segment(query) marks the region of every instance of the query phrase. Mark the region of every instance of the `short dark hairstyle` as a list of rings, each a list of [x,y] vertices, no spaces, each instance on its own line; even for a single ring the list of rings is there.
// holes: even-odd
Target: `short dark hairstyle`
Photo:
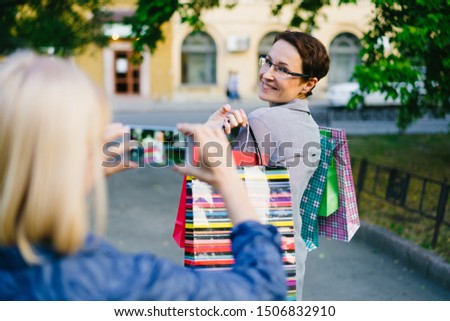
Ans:
[[[279,40],[283,40],[289,43],[296,48],[302,60],[303,69],[302,73],[308,74],[312,77],[315,77],[319,80],[327,75],[328,71],[329,71],[330,61],[328,53],[324,45],[316,38],[306,33],[287,30],[286,31],[278,33],[275,38],[273,44]]]

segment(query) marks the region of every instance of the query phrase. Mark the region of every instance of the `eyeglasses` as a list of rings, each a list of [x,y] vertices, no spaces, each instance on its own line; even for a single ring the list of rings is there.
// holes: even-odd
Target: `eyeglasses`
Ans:
[[[285,78],[289,76],[301,77],[305,79],[309,79],[310,77],[309,75],[305,74],[298,73],[292,72],[285,68],[281,66],[275,64],[270,60],[268,59],[266,55],[260,55],[259,58],[259,64],[262,70],[262,68],[263,68],[267,70],[271,68],[272,66],[274,67],[274,71],[277,76],[283,78]]]

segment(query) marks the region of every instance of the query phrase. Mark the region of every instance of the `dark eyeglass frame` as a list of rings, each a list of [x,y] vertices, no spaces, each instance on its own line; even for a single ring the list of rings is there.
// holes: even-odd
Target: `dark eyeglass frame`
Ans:
[[[259,61],[262,68],[262,65],[267,64],[269,68],[269,69],[273,66],[275,67],[276,71],[280,71],[285,74],[297,77],[300,77],[306,79],[308,79],[312,76],[305,74],[292,72],[285,68],[276,64],[275,64],[271,61],[267,59],[267,55],[263,54],[259,55]]]

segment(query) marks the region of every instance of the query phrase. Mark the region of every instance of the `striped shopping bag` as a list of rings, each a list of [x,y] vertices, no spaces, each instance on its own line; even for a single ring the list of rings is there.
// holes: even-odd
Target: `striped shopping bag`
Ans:
[[[186,267],[198,269],[219,270],[230,269],[234,261],[232,254],[230,236],[232,225],[222,198],[210,185],[193,177],[186,177],[185,232],[184,248],[185,250],[184,263]],[[274,225],[281,235],[284,266],[286,273],[286,280],[288,288],[287,300],[295,300],[296,296],[294,239],[291,196],[289,180],[289,174],[286,168],[272,168],[261,166],[246,166],[237,168],[251,200],[264,223]]]

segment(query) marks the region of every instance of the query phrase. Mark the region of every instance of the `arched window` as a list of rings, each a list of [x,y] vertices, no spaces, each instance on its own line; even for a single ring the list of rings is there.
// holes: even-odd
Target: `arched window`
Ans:
[[[183,42],[182,49],[182,61],[181,65],[182,67],[182,84],[188,84],[198,85],[207,84],[216,84],[216,46],[212,38],[206,32],[193,32],[187,36]]]
[[[262,38],[258,46],[257,58],[256,56],[255,59],[255,64],[257,65],[257,69],[255,70],[259,70],[259,56],[262,54],[267,54],[270,50],[271,48],[276,35],[279,33],[277,32],[269,32]],[[257,85],[259,82],[258,71],[255,76],[257,80]]]
[[[270,50],[271,48],[276,35],[279,33],[277,32],[269,32],[271,33],[267,33],[261,40],[258,47],[258,58],[260,54],[267,54]]]
[[[328,80],[328,84],[335,84],[350,81],[355,67],[361,63],[361,60],[359,56],[359,52],[361,48],[360,40],[355,35],[348,33],[339,34],[331,43],[330,50],[330,70]]]

